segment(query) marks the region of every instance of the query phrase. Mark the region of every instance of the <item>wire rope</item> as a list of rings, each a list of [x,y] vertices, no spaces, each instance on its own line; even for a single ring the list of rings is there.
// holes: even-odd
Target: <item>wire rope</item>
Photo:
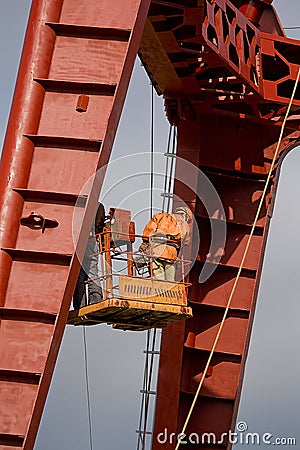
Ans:
[[[142,389],[144,393],[145,392],[147,387],[148,367],[148,359],[149,349],[150,335],[149,330],[147,330],[146,345],[146,358],[144,368],[143,387]],[[140,448],[140,443],[143,444],[142,431],[143,410],[144,411],[145,396],[143,392],[142,397],[142,398],[140,410],[140,417],[139,422],[138,435],[137,450],[141,449]]]
[[[149,394],[151,387],[153,372],[154,358],[154,354],[156,338],[156,329],[153,330],[152,343],[151,351],[150,364],[148,378],[147,387],[146,385],[145,406],[144,427],[143,433],[142,450],[146,449],[145,448],[146,440],[147,425],[149,408],[149,402],[150,394]],[[150,334],[150,330],[148,330],[149,332],[149,336]]]
[[[164,182],[163,195],[162,212],[166,211],[165,210],[166,197],[167,191],[168,179],[169,161],[169,156],[168,158],[170,148],[172,133],[172,127],[174,127],[170,124],[169,130],[167,147],[166,158],[166,164]]]
[[[84,353],[85,373],[86,392],[87,398],[88,419],[89,435],[89,444],[90,450],[93,450],[93,446],[92,441],[93,443],[92,434],[92,424],[91,415],[90,394],[89,384],[88,367],[88,357],[87,346],[86,333],[85,326],[83,326],[83,333]]]
[[[152,218],[153,214],[153,195],[154,173],[154,87],[152,83],[151,85],[151,120],[150,141],[150,219]]]
[[[167,204],[167,212],[170,212],[171,202],[171,192],[172,186],[174,165],[175,161],[176,147],[176,129],[174,125],[173,128],[173,136],[171,157],[171,165],[169,177],[168,191]]]
[[[147,330],[146,347],[146,358],[144,368],[143,386],[142,393],[142,398],[140,410],[140,414],[138,434],[137,450],[140,450],[140,443],[142,446],[142,450],[144,450],[146,443],[147,425],[149,409],[149,391],[151,386],[153,371],[153,364],[154,352],[150,350],[151,330]],[[153,198],[154,176],[154,87],[152,83],[151,88],[151,102],[150,147],[150,220],[153,215]],[[152,343],[152,348],[155,349],[156,335],[156,329],[153,334]],[[149,363],[149,354],[151,351],[150,364]]]
[[[170,124],[168,139],[167,148],[167,152],[165,153],[166,159],[166,163],[164,179],[164,184],[162,208],[162,212],[170,212],[171,202],[172,196],[171,189],[172,191],[173,175],[175,162],[176,150],[176,141],[177,137],[176,128],[174,125]],[[168,160],[171,159],[171,162]]]
[[[215,338],[213,344],[212,348],[200,381],[186,419],[175,448],[175,450],[178,450],[185,432],[197,400],[205,378],[208,369],[213,356],[229,310],[233,296],[235,292],[238,281],[239,280],[248,251],[259,217],[266,195],[272,175],[275,164],[279,151],[287,119],[290,112],[298,84],[300,75],[300,68],[298,72],[290,100],[284,119],[282,123],[278,141],[276,147],[263,192],[259,203],[254,221],[246,245],[240,265],[232,288],[229,297],[223,316],[222,320]]]

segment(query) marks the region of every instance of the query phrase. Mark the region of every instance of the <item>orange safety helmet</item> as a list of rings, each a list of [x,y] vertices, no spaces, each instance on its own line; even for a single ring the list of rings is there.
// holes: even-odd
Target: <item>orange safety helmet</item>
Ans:
[[[193,220],[193,214],[191,210],[188,207],[184,206],[179,206],[181,207],[177,207],[175,211],[175,214],[178,214],[183,215],[184,219],[187,223],[191,223]]]

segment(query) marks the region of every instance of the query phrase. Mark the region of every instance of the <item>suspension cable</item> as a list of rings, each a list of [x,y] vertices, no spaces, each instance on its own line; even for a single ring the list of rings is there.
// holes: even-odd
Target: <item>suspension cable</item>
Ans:
[[[154,173],[154,87],[152,83],[151,85],[151,120],[150,141],[150,219],[152,218],[153,214],[153,195]]]
[[[146,438],[148,434],[153,434],[147,430],[148,424],[150,400],[150,396],[156,392],[151,390],[151,386],[153,378],[154,366],[154,357],[160,353],[156,349],[157,329],[151,330],[147,330],[147,344],[145,352],[144,350],[145,356],[144,372],[143,383],[143,387],[141,391],[142,395],[142,399],[140,408],[140,412],[139,427],[137,431],[138,435],[137,450],[146,450]],[[152,337],[152,345],[151,342],[151,332],[153,332]]]
[[[144,368],[143,387],[142,389],[144,393],[146,390],[147,385],[148,369],[148,359],[149,347],[150,337],[149,330],[147,330],[146,345],[146,356]],[[141,449],[140,448],[140,443],[142,443],[142,435],[141,437],[142,431],[142,426],[143,414],[145,398],[145,396],[143,393],[142,398],[140,410],[140,415],[139,422],[138,435],[137,450]]]
[[[173,126],[173,136],[171,157],[171,165],[169,178],[168,191],[167,211],[168,212],[170,211],[171,201],[171,193],[173,178],[173,173],[175,160],[176,148],[176,136],[177,138],[176,132],[176,128],[177,127]]]
[[[145,403],[145,409],[144,424],[143,435],[142,450],[145,450],[146,439],[147,425],[148,420],[149,404],[150,394],[152,379],[153,372],[154,358],[154,354],[156,338],[156,329],[153,330],[152,343],[150,361],[149,373],[148,380],[146,388]],[[151,330],[148,330],[149,334],[149,339]]]
[[[146,446],[146,439],[148,432],[147,428],[148,422],[150,401],[152,378],[153,380],[154,362],[154,357],[158,352],[155,351],[157,334],[156,329],[152,330],[147,330],[146,339],[146,343],[144,371],[143,382],[142,397],[140,409],[139,427],[137,431],[138,434],[137,449],[145,450]],[[154,87],[152,83],[151,96],[151,125],[150,136],[150,220],[153,216],[153,199],[154,177],[154,99]],[[171,129],[170,131],[168,141],[168,147],[170,146],[171,134]],[[166,191],[167,181],[165,178],[165,189]],[[152,344],[150,349],[151,337],[152,332]]]
[[[163,196],[162,211],[163,213],[165,210],[165,206],[167,189],[168,181],[169,162],[169,158],[167,155],[169,154],[172,132],[172,127],[174,127],[170,124],[169,130],[167,147],[166,158],[166,164],[164,180]]]
[[[85,373],[86,392],[87,398],[88,417],[89,435],[89,444],[90,450],[93,450],[92,439],[92,424],[91,415],[90,394],[89,384],[88,367],[88,354],[87,350],[86,333],[85,326],[83,326],[83,333],[84,353]]]
[[[162,195],[163,197],[162,208],[162,212],[170,212],[172,193],[171,194],[173,179],[173,174],[175,162],[176,152],[176,139],[177,137],[176,128],[174,125],[170,124],[169,134],[168,138],[167,151],[165,154],[166,158],[166,163],[164,181],[164,190]],[[169,166],[169,160],[171,158],[170,168]]]
[[[287,119],[290,112],[298,84],[300,75],[300,68],[298,72],[293,90],[287,110],[282,124],[279,137],[268,175],[262,195],[259,203],[254,221],[246,245],[240,265],[232,288],[229,297],[221,323],[213,343],[212,348],[200,381],[188,414],[178,440],[175,450],[178,450],[185,432],[198,397],[211,361],[213,356],[229,310],[233,296],[235,292],[248,251],[259,217],[266,195],[270,182],[275,164],[279,151]]]

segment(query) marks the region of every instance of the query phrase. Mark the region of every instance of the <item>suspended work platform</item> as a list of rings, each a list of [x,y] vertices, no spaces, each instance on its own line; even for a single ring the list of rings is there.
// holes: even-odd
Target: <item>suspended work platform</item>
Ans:
[[[107,323],[118,329],[136,331],[141,331],[153,328],[163,328],[169,323],[192,317],[192,309],[187,304],[187,284],[183,282],[162,280],[153,278],[152,265],[154,258],[151,253],[151,247],[148,254],[142,256],[137,252],[133,251],[132,245],[137,237],[143,238],[135,234],[132,226],[133,233],[129,233],[129,219],[125,227],[121,220],[116,220],[96,236],[99,247],[99,252],[98,256],[101,267],[98,278],[88,280],[87,283],[100,283],[103,294],[103,300],[97,303],[90,304],[69,312],[68,324],[78,326],[82,325],[86,326]],[[118,271],[114,270],[115,266],[119,265],[118,270],[122,264],[128,275],[117,275]],[[177,262],[182,268],[185,261],[181,258]],[[115,217],[117,218],[120,211],[115,211]],[[126,232],[120,230],[126,228]],[[123,216],[124,211],[120,210]]]
[[[125,330],[137,331],[141,331],[153,328],[163,328],[169,323],[192,317],[192,311],[190,307],[184,306],[154,303],[150,301],[122,300],[114,298],[95,304],[84,307],[79,310],[74,310],[69,313],[68,324],[75,325],[93,325],[101,323],[113,324],[113,328]]]

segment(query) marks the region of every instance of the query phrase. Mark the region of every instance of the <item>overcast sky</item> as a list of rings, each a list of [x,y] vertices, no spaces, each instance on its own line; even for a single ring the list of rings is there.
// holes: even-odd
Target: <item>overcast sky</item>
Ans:
[[[239,419],[248,423],[248,431],[262,433],[268,432],[278,437],[296,437],[300,446],[299,417],[300,392],[298,382],[300,378],[299,345],[299,290],[300,206],[299,191],[300,153],[296,148],[284,162],[266,254],[239,415]],[[136,447],[135,429],[137,428],[143,368],[144,333],[122,333],[104,325],[88,329],[94,441],[94,449],[115,450],[119,448],[131,450]],[[88,435],[83,358],[82,329],[69,327],[66,331],[36,445],[35,450],[71,449],[84,450],[88,449]],[[0,82],[0,143],[3,140],[30,2],[29,0],[0,0],[0,57],[1,61]],[[148,80],[140,66],[136,65],[113,152],[113,160],[131,153],[148,152],[150,139],[150,89]],[[274,3],[284,26],[300,26],[300,0],[275,0]],[[155,150],[165,152],[168,128],[164,117],[161,99],[156,99],[156,117]],[[289,37],[300,38],[300,30],[289,32]],[[235,449],[241,449],[246,446],[236,445]],[[113,196],[106,201],[113,201]],[[268,447],[260,444],[259,448]]]

